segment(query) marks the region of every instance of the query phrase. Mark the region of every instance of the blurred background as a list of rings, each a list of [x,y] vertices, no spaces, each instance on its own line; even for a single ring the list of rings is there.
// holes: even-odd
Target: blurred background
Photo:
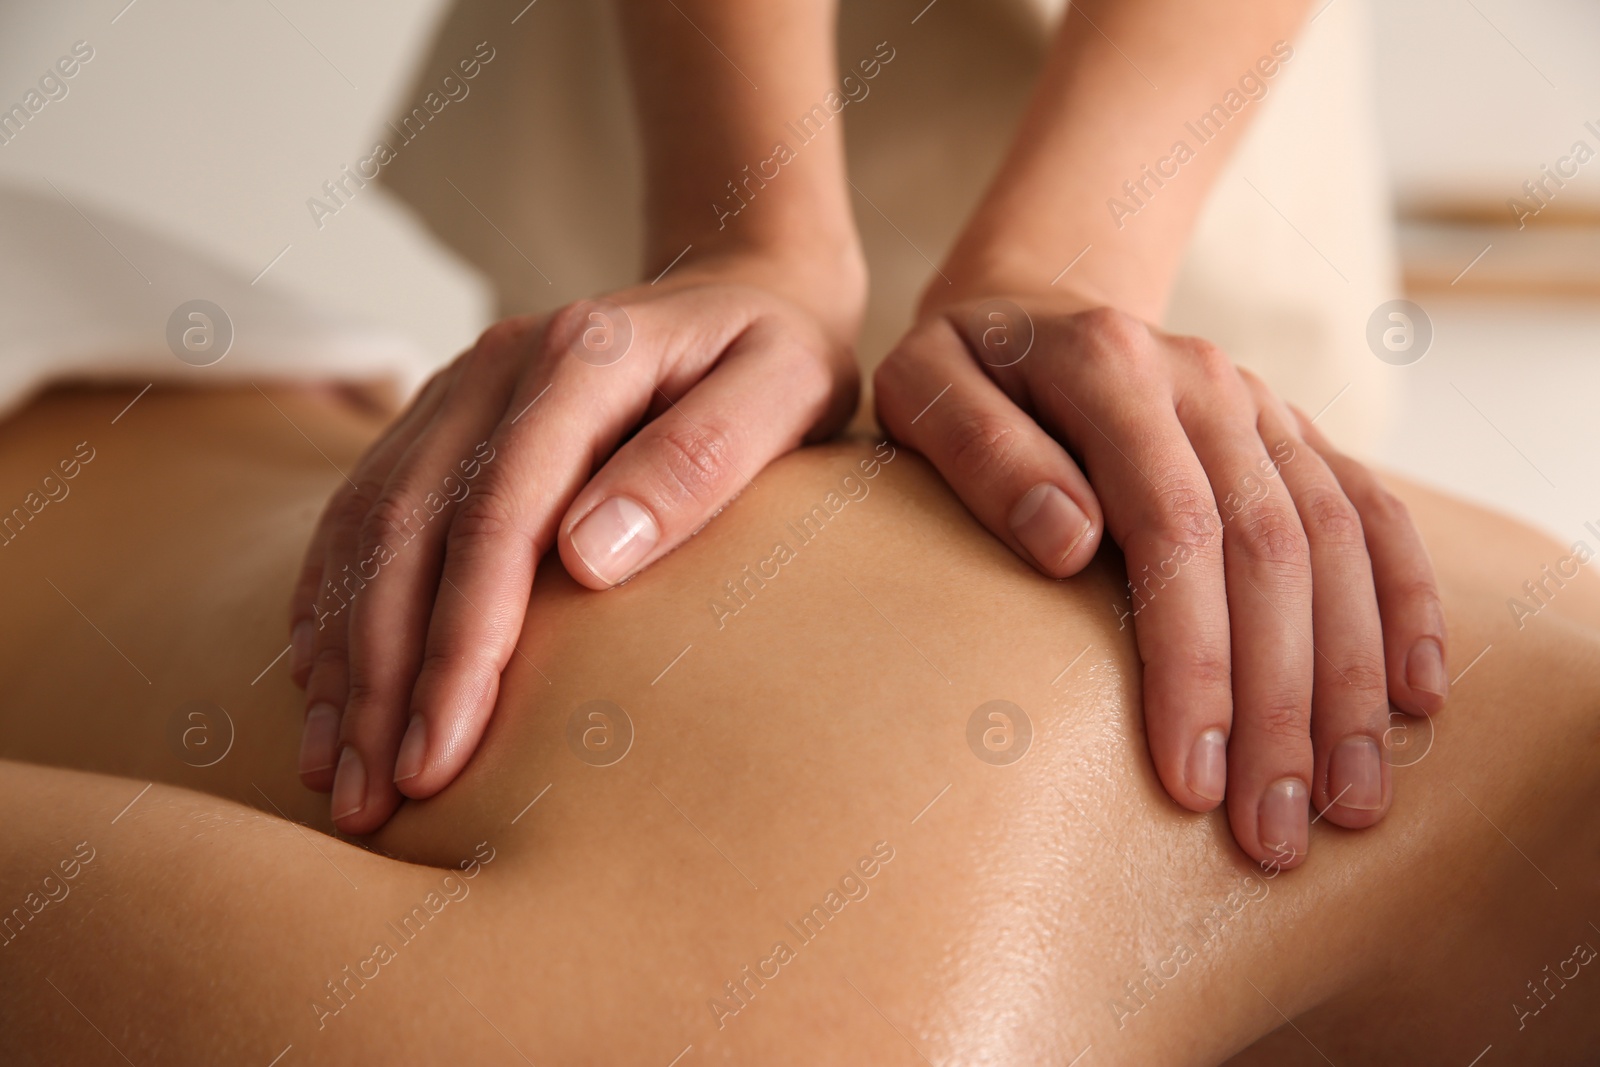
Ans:
[[[91,51],[55,99],[0,128],[0,388],[14,402],[47,374],[124,369],[129,378],[184,375],[361,374],[392,370],[403,386],[458,352],[498,314],[546,309],[635,279],[639,245],[637,157],[610,8],[593,0],[492,0],[454,5],[428,0],[236,0],[69,0],[0,6],[0,109],[20,105],[81,41]],[[1214,338],[1308,410],[1347,448],[1401,471],[1538,522],[1569,541],[1600,520],[1600,476],[1593,461],[1600,368],[1600,157],[1600,6],[1589,0],[1321,0],[1201,225],[1168,325]],[[874,269],[874,299],[861,357],[870,366],[905,322],[912,295],[992,168],[1041,52],[1051,5],[1043,0],[943,0],[912,22],[926,0],[844,1],[839,48],[847,62],[887,39],[897,57],[846,119],[853,178],[872,200],[855,205]],[[235,352],[203,371],[173,361],[164,333],[171,310],[187,299],[215,300],[234,320]],[[1381,304],[1409,299],[1432,330],[1425,352],[1379,359],[1368,330]],[[491,54],[467,88],[404,143],[395,123],[481,47]],[[380,137],[400,146],[377,182],[346,179]]]

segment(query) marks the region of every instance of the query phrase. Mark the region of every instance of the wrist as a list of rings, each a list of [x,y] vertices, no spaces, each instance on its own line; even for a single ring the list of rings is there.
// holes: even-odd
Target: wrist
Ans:
[[[962,237],[947,259],[940,277],[933,278],[924,289],[918,307],[918,320],[941,313],[953,305],[991,297],[1031,297],[1065,313],[1096,307],[1114,307],[1152,323],[1161,321],[1171,279],[1113,246],[1104,248],[1097,242],[1083,242],[1075,249],[1041,250],[1019,240]]]
[[[809,236],[782,242],[715,241],[681,246],[672,253],[655,253],[647,257],[644,282],[659,278],[661,284],[711,280],[757,286],[779,295],[814,315],[838,343],[853,348],[864,316],[867,293],[867,267],[861,247],[856,240],[822,240]]]

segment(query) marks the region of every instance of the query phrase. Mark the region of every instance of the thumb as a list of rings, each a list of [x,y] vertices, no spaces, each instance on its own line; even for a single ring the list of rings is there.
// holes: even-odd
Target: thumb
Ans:
[[[1080,469],[1061,445],[975,365],[963,340],[945,319],[933,319],[905,339],[878,368],[874,382],[879,421],[895,438],[922,453],[937,469],[977,519],[1021,557],[1051,578],[1074,575],[1094,558],[1105,527],[1099,501]]]
[[[748,486],[765,464],[792,450],[814,432],[835,430],[854,406],[856,387],[852,374],[841,383],[837,369],[793,334],[781,320],[761,319],[744,332],[706,376],[676,401],[657,390],[668,407],[614,454],[573,501],[561,525],[558,543],[563,563],[576,582],[597,590],[615,585],[677,547]]]

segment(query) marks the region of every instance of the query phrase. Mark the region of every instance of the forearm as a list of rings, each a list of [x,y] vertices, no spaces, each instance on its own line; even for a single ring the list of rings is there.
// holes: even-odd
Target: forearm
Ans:
[[[1112,305],[1154,322],[1159,319],[1185,246],[1212,182],[1293,52],[1286,43],[1305,11],[1305,0],[1234,0],[1199,6],[1180,0],[1146,0],[1136,3],[1087,0],[1068,10],[1007,158],[943,267],[951,282],[934,279],[924,297],[924,311],[964,298],[993,292],[1044,293],[1069,290],[1088,304]]]
[[[0,893],[0,1062],[122,1062],[230,1062],[267,1063],[293,1043],[296,1062],[352,1062],[357,1058],[396,1062],[429,1046],[397,1037],[399,1021],[450,992],[413,949],[376,979],[349,976],[372,953],[374,940],[395,938],[387,925],[441,885],[447,871],[398,863],[226,800],[158,784],[146,790],[135,780],[0,761]],[[430,964],[449,958],[458,921],[433,934]],[[448,1034],[438,1027],[426,1038],[442,1041]],[[463,870],[450,886],[469,886]]]
[[[835,3],[798,0],[755,4],[725,0],[617,0],[632,73],[632,87],[644,149],[646,177],[646,271],[652,277],[683,254],[682,266],[734,258],[772,264],[792,297],[858,305],[864,290],[864,272],[845,187],[841,119],[826,103],[830,96],[842,100],[833,55]]]

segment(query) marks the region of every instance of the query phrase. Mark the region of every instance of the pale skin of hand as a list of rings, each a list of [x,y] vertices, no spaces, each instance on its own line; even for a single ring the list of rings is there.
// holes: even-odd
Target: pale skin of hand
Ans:
[[[1391,801],[1390,769],[1381,757],[1390,704],[1412,715],[1438,712],[1447,694],[1444,621],[1430,560],[1404,508],[1358,463],[1337,453],[1307,421],[1209,343],[1157,331],[1179,260],[1211,182],[1258,104],[1245,102],[1202,144],[1187,125],[1225,99],[1258,96],[1292,56],[1290,40],[1307,9],[1301,1],[1088,0],[1070,8],[1006,161],[922,301],[918,321],[874,377],[878,419],[890,433],[925,454],[987,528],[1045,574],[1063,578],[1085,567],[1107,534],[1123,549],[1134,591],[1123,617],[1135,627],[1144,667],[1144,708],[1152,759],[1172,799],[1195,812],[1226,804],[1236,840],[1254,859],[1289,867],[1305,861],[1312,804],[1335,824],[1358,829],[1381,820]],[[1180,139],[1194,152],[1180,163],[1173,148]],[[1137,212],[1112,210],[1112,196]]]
[[[776,181],[751,180],[751,170],[772,157],[774,134],[839,86],[832,58],[833,5],[808,1],[754,4],[724,0],[617,0],[645,150],[647,239],[643,283],[542,317],[502,321],[427,386],[330,501],[314,536],[291,604],[292,674],[308,695],[300,769],[307,786],[331,793],[331,814],[342,831],[361,835],[381,827],[403,799],[433,796],[465,767],[494,708],[500,674],[514,656],[537,560],[555,547],[575,580],[598,590],[614,585],[674,549],[742,489],[770,459],[840,429],[856,406],[858,376],[852,348],[865,304],[865,269],[845,190],[840,122],[829,123],[785,162]],[[749,204],[730,217],[737,191]]]

